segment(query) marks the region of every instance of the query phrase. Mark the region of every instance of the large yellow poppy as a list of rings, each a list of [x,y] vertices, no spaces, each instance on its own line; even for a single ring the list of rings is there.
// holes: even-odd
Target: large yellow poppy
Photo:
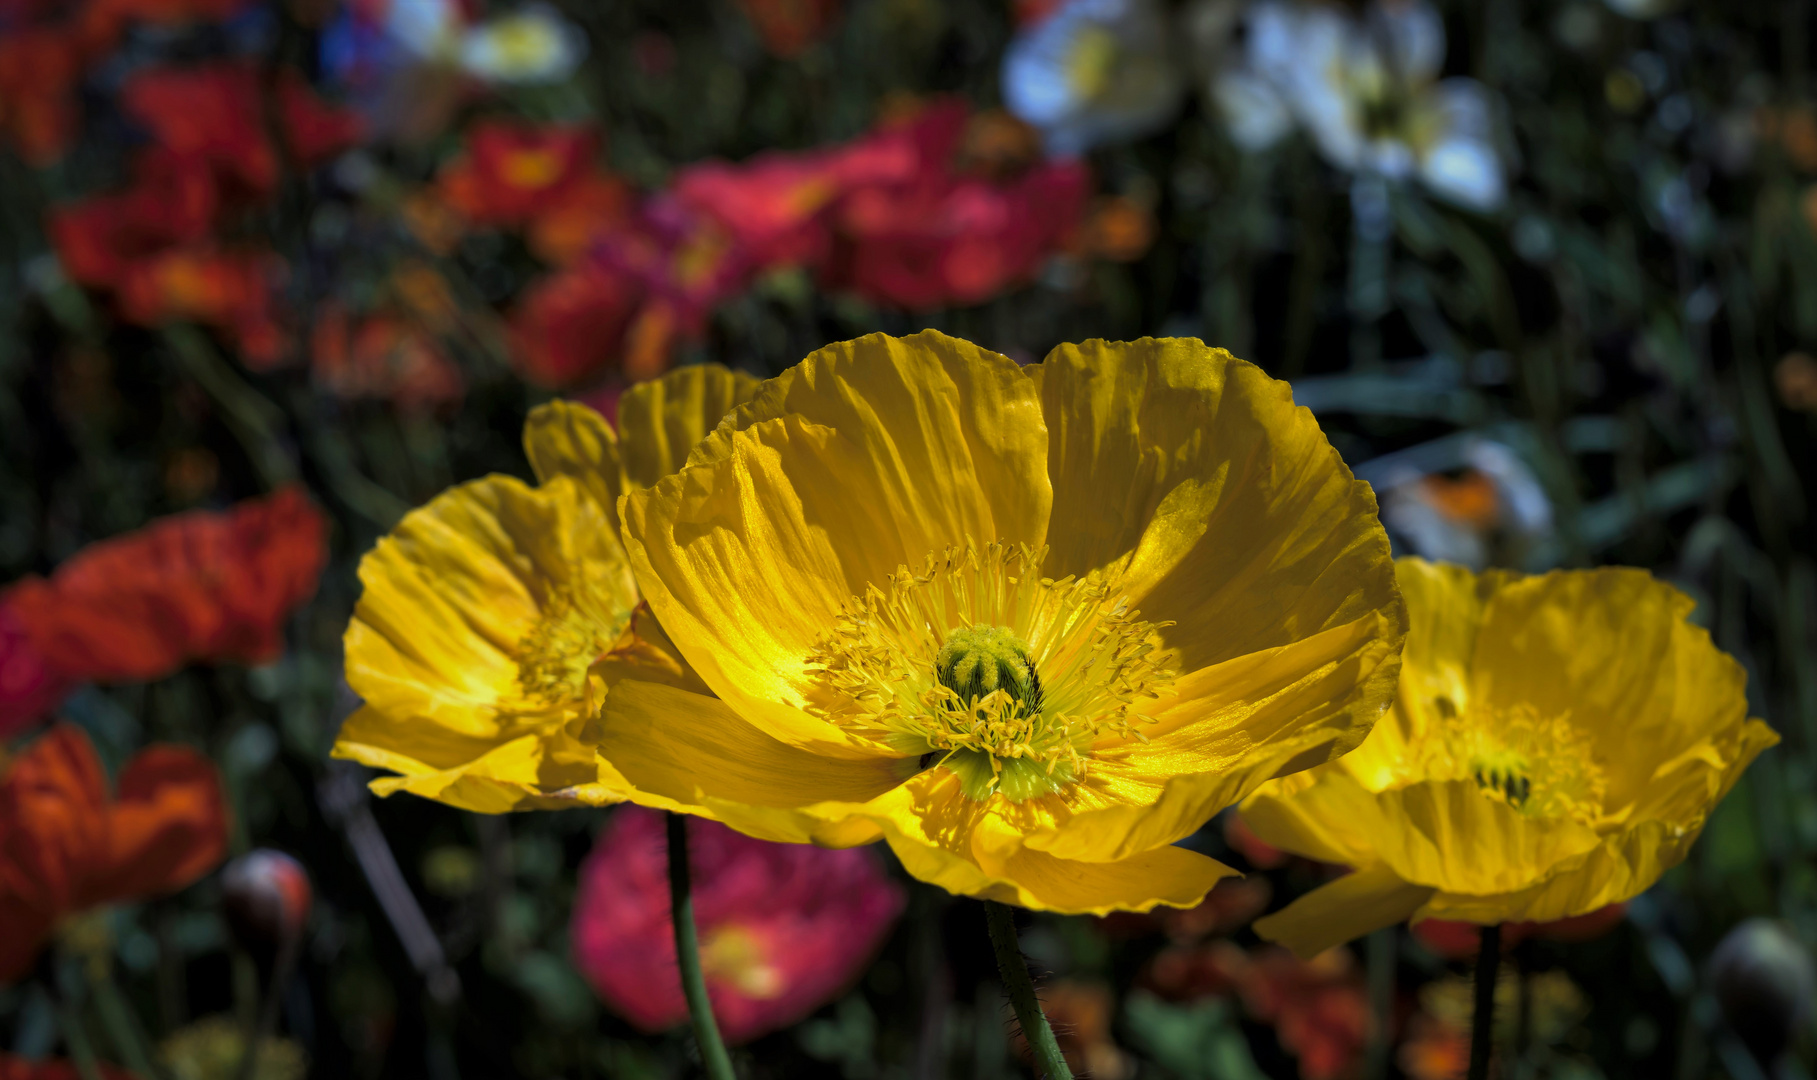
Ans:
[[[1306,955],[1405,919],[1441,918],[1486,924],[1571,917],[1635,896],[1683,858],[1711,810],[1758,753],[1778,740],[1765,723],[1747,717],[1744,670],[1685,619],[1695,604],[1679,591],[1634,568],[1608,568],[1527,576],[1404,559],[1396,567],[1412,620],[1395,707],[1358,750],[1331,764],[1265,785],[1242,805],[1245,820],[1264,840],[1287,850],[1356,869],[1255,924],[1261,934]]]
[[[332,754],[398,773],[372,782],[376,793],[407,791],[470,810],[489,812],[619,801],[624,781],[596,752],[597,703],[613,683],[627,676],[705,691],[641,602],[618,535],[616,501],[623,492],[647,487],[679,467],[691,447],[733,407],[749,398],[758,381],[714,365],[687,367],[627,390],[619,404],[619,431],[586,406],[560,400],[534,409],[525,427],[525,449],[538,478],[536,487],[502,474],[456,486],[410,514],[360,562],[363,595],[345,636],[345,676],[365,705],[344,723]]]
[[[1352,476],[1285,383],[1192,339],[1065,345],[1031,368],[931,330],[902,340],[878,334],[825,348],[769,383],[698,446],[681,472],[620,500],[626,547],[647,602],[714,697],[628,678],[606,698],[600,746],[643,803],[711,816],[760,838],[845,846],[886,838],[910,873],[955,892],[1070,913],[1195,904],[1228,867],[1172,844],[1268,779],[1325,761],[1359,743],[1392,694],[1405,620],[1372,491]]]

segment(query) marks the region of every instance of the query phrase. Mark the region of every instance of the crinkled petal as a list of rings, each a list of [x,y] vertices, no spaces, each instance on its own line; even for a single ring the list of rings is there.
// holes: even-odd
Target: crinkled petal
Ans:
[[[1739,731],[1746,718],[1745,675],[1739,664],[1713,647],[1706,632],[1684,622],[1695,603],[1682,592],[1636,568],[1607,567],[1594,570],[1497,579],[1474,644],[1472,690],[1477,700],[1499,709],[1528,704],[1541,715],[1568,716],[1593,740],[1593,753],[1607,780],[1606,806],[1621,808],[1641,799],[1661,766],[1723,730]]]
[[[1478,577],[1463,567],[1408,557],[1396,561],[1397,581],[1409,609],[1421,614],[1410,626],[1393,706],[1355,751],[1343,757],[1343,765],[1369,790],[1380,791],[1400,781],[1416,742],[1467,710],[1471,703],[1471,669],[1477,632],[1488,597],[1506,576],[1493,572]]]
[[[364,591],[345,638],[348,682],[367,704],[338,742],[334,753],[417,776],[466,766],[529,733],[559,733],[585,703],[586,665],[618,640],[637,602],[634,582],[602,509],[565,476],[533,489],[509,477],[494,476],[452,489],[408,517],[361,562]],[[529,642],[571,635],[584,640],[552,689],[526,683]]]
[[[621,396],[618,406],[619,447],[622,458],[626,490],[648,488],[681,469],[694,447],[734,409],[750,400],[760,384],[758,378],[711,363],[678,368],[656,379],[634,385]]]
[[[1098,752],[1073,796],[1048,800],[1057,804],[1053,824],[1028,835],[1027,846],[1058,856],[1084,860],[1117,859],[1188,836],[1204,822],[1272,778],[1323,763],[1354,747],[1385,707],[1393,687],[1399,640],[1377,613],[1302,641],[1231,660],[1182,680],[1178,696],[1148,711],[1158,723],[1141,729],[1149,738]]]
[[[718,699],[659,684],[628,681],[617,685],[605,700],[598,749],[636,791],[633,801],[663,809],[681,809],[710,816],[760,838],[793,842],[813,841],[841,846],[877,839],[875,829],[859,828],[857,838],[837,827],[860,807],[896,787],[912,771],[915,761],[875,757],[860,759],[823,756],[780,741]]]
[[[903,341],[878,335],[827,348],[769,384],[698,448],[683,472],[622,500],[627,545],[646,598],[676,645],[711,689],[782,740],[830,749],[853,743],[842,731],[801,711],[813,687],[805,658],[833,626],[847,599],[950,546],[999,540],[1039,544],[1045,529],[1049,490],[1041,464],[1046,442],[1032,385],[1009,360],[931,331]]]
[[[1289,385],[1226,353],[1190,339],[1146,339],[1130,343],[1091,342],[1057,347],[1043,363],[1042,400],[1049,433],[1048,465],[1054,492],[1048,573],[1079,574],[1126,561],[1129,602],[1148,620],[1176,623],[1162,632],[1184,674],[1256,651],[1285,645],[1376,612],[1388,613],[1394,634],[1405,633],[1406,616],[1396,588],[1389,545],[1370,486],[1354,478],[1307,409],[1294,406]]]
[[[558,399],[533,408],[526,419],[523,435],[524,450],[540,483],[548,484],[561,475],[570,478],[602,508],[616,533],[617,525],[616,504],[624,489],[624,473],[618,436],[603,416],[582,403]]]

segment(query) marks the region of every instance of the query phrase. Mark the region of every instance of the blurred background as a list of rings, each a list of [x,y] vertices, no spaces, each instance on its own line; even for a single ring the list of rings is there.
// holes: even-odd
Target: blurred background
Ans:
[[[674,366],[712,360],[767,377],[831,340],[934,326],[1031,364],[1063,340],[1198,336],[1289,380],[1356,473],[1374,485],[1397,550],[1484,567],[1645,566],[1698,599],[1696,619],[1747,667],[1752,710],[1784,735],[1722,804],[1688,861],[1624,909],[1516,934],[1502,1011],[1503,1077],[1798,1077],[1810,1075],[1811,943],[1817,939],[1817,542],[1817,115],[1808,0],[1383,0],[1347,5],[1278,0],[570,0],[0,0],[0,584],[0,698],[78,726],[111,774],[151,742],[187,744],[211,758],[230,808],[228,855],[268,846],[294,854],[309,878],[294,932],[236,914],[234,880],[219,874],[63,922],[55,948],[0,991],[0,1046],[28,1059],[65,1055],[71,1009],[109,1062],[151,1045],[160,1076],[231,1077],[273,969],[284,969],[258,1076],[682,1078],[696,1069],[685,1028],[612,989],[642,976],[610,930],[661,916],[636,813],[582,809],[488,817],[364,790],[371,771],[326,757],[338,725],[357,705],[338,673],[358,558],[406,512],[451,484],[495,471],[530,476],[518,439],[527,409],[560,394],[613,414],[622,387]],[[1099,1079],[1461,1078],[1467,1044],[1469,930],[1401,927],[1303,964],[1260,944],[1246,925],[1334,872],[1265,848],[1226,814],[1190,843],[1247,871],[1196,910],[1104,919],[1033,916],[1022,931],[1068,1054]],[[749,1077],[1002,1078],[1025,1075],[976,906],[916,885],[874,850],[842,868],[878,897],[869,909],[816,908],[805,938],[841,984],[799,991],[754,922],[707,962],[751,999],[788,1004],[752,1020],[736,1056]],[[233,523],[301,488],[326,544],[252,578],[267,642],[126,662],[111,654],[28,671],[8,603],[91,545],[197,510]],[[128,551],[111,573],[163,597],[158,556]]]

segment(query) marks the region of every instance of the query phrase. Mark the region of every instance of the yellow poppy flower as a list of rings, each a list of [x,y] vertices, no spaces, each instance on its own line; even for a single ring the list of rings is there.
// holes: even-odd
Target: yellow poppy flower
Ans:
[[[407,791],[469,810],[488,812],[612,802],[622,798],[624,780],[595,752],[597,702],[610,686],[627,676],[705,691],[640,600],[618,533],[616,501],[623,492],[647,487],[680,466],[690,447],[757,387],[752,377],[709,365],[683,368],[628,390],[619,402],[619,431],[586,406],[559,400],[533,410],[525,427],[525,448],[540,483],[495,475],[454,487],[405,517],[360,563],[363,594],[345,636],[345,676],[365,705],[344,723],[332,754],[398,773],[372,781],[378,794]]]
[[[1372,492],[1352,476],[1284,382],[1191,339],[1066,345],[1032,368],[930,330],[902,340],[878,334],[825,348],[763,387],[696,448],[682,471],[620,501],[626,546],[647,602],[714,697],[627,678],[605,699],[600,746],[645,804],[711,816],[760,838],[844,846],[886,838],[911,874],[959,893],[1070,913],[1194,904],[1229,868],[1173,844],[1269,778],[1322,762],[1358,744],[1391,695],[1406,621]]]
[[[1637,569],[1611,568],[1529,576],[1403,559],[1396,566],[1412,621],[1395,706],[1358,750],[1331,764],[1265,785],[1242,805],[1243,818],[1267,843],[1356,870],[1255,924],[1260,933],[1306,956],[1402,919],[1440,918],[1481,923],[1569,918],[1635,896],[1682,859],[1711,811],[1757,754],[1778,741],[1766,724],[1747,717],[1744,670],[1685,619],[1695,605],[1683,593]]]

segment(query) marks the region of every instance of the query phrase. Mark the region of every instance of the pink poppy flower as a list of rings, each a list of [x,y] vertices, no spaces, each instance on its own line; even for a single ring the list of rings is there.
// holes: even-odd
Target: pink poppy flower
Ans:
[[[763,842],[703,819],[689,819],[693,895],[703,971],[723,1036],[731,1043],[742,1042],[801,1020],[842,991],[861,973],[901,913],[906,897],[869,852]],[[687,1020],[672,935],[664,818],[657,812],[628,805],[615,812],[582,868],[571,928],[575,963],[609,1007],[646,1032],[661,1031]]]

